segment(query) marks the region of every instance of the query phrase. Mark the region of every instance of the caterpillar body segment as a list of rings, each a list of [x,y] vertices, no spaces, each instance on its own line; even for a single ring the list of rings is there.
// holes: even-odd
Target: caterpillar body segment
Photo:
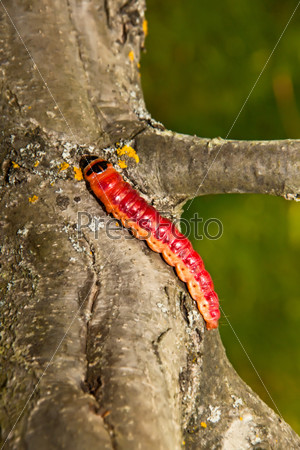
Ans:
[[[174,267],[179,278],[186,283],[191,296],[196,301],[197,306],[205,321],[208,329],[217,328],[220,315],[218,297],[214,290],[212,279],[204,267],[202,259],[193,248],[191,243],[175,226],[171,221],[163,217],[139,195],[137,191],[131,187],[113,167],[110,163],[95,156],[83,156],[80,164],[84,177],[93,193],[105,205],[106,211],[122,222],[123,226],[131,229],[135,237],[146,240],[149,247],[154,251],[160,253],[168,264]]]

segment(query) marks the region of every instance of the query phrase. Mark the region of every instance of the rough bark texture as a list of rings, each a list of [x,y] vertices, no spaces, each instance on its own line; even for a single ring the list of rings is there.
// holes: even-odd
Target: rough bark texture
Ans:
[[[120,141],[131,145],[140,156],[140,163],[125,157],[129,168],[123,173],[149,200],[174,211],[185,201],[197,194],[228,192],[256,192],[297,198],[300,191],[299,162],[299,141],[247,142],[212,140],[180,135],[168,131],[150,118],[144,106],[137,65],[143,44],[144,1],[107,0],[89,1],[10,0],[0,4],[1,122],[1,186],[2,288],[1,315],[3,323],[1,353],[1,420],[2,442],[7,449],[109,449],[300,448],[300,438],[240,380],[227,359],[217,330],[208,332],[184,286],[160,257],[120,228],[108,235],[106,227],[110,219],[87,191],[84,183],[74,180],[73,166],[77,166],[81,154],[92,151],[117,162],[115,143]],[[89,212],[91,221],[78,235],[78,212]]]

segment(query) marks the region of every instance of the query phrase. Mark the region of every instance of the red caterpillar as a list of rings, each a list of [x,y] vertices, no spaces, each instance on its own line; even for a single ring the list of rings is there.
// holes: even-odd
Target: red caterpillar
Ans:
[[[108,162],[95,156],[88,155],[83,157],[80,164],[85,179],[89,184],[90,188],[95,195],[104,205],[108,213],[112,213],[115,218],[120,220],[125,227],[130,228],[135,236],[140,239],[145,239],[150,248],[156,252],[162,253],[163,257],[168,264],[175,267],[178,277],[187,284],[188,289],[206,323],[208,329],[217,328],[220,315],[218,297],[214,290],[213,283],[209,274],[204,268],[203,260],[193,248],[189,240],[182,234],[177,229],[171,221],[163,217],[138,194]]]

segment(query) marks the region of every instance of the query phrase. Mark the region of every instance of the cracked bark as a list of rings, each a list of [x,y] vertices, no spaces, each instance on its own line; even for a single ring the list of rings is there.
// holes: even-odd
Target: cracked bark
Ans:
[[[296,434],[242,382],[228,362],[217,331],[208,332],[184,286],[159,256],[121,229],[110,239],[105,228],[110,220],[81,183],[75,181],[72,166],[78,166],[79,156],[94,147],[98,153],[116,162],[115,143],[130,141],[140,157],[139,165],[129,159],[125,175],[149,200],[178,214],[181,205],[196,193],[200,195],[224,192],[256,192],[295,198],[299,195],[299,141],[248,142],[198,138],[169,132],[151,118],[144,107],[137,66],[144,39],[143,31],[144,1],[23,1],[3,2],[10,19],[1,5],[0,33],[1,39],[1,154],[2,176],[1,225],[2,247],[2,314],[4,329],[1,351],[2,367],[0,383],[2,388],[1,413],[2,442],[10,449],[94,448],[123,449],[234,448],[299,448],[300,442]],[[76,229],[79,212],[88,212],[93,221],[79,236]],[[97,219],[100,224],[97,236],[92,228]],[[59,168],[64,161],[71,165],[65,171]],[[28,201],[34,195],[39,196],[35,204]],[[19,38],[17,28],[33,60]],[[129,59],[129,52],[133,52],[134,60]],[[205,180],[205,173],[214,162]]]

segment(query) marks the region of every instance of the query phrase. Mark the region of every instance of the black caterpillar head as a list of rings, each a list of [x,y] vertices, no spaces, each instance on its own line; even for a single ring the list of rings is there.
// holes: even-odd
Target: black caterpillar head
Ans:
[[[80,167],[83,172],[88,167],[86,166],[90,166],[89,170],[85,173],[85,176],[89,176],[93,174],[94,173],[100,173],[104,172],[107,168],[109,163],[106,161],[94,155],[84,155],[81,159],[80,163]]]

